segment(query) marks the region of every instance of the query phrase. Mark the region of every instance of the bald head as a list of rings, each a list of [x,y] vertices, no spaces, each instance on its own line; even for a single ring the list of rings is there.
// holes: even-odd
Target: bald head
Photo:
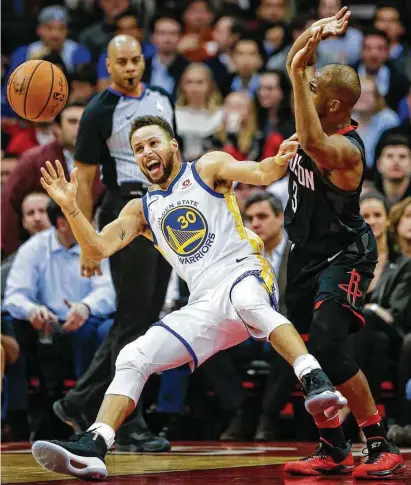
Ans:
[[[118,52],[124,49],[124,48],[138,51],[141,55],[141,51],[142,52],[140,43],[134,38],[128,35],[117,35],[109,42],[108,47],[108,57],[117,56]]]
[[[316,75],[324,83],[321,87],[327,91],[330,97],[334,97],[349,108],[353,108],[357,101],[361,93],[361,87],[360,80],[356,71],[352,68],[350,66],[337,64],[329,64],[320,69]]]
[[[114,88],[122,91],[126,91],[131,95],[140,95],[139,87],[145,66],[144,57],[142,53],[142,49],[140,44],[135,38],[128,35],[116,35],[110,42],[108,46],[108,55],[106,61],[107,69],[111,76],[112,81],[114,84]]]

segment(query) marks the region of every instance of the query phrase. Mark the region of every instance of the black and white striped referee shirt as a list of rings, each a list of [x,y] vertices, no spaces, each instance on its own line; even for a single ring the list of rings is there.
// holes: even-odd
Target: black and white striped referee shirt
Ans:
[[[90,101],[84,112],[80,123],[74,156],[75,160],[85,164],[102,165],[102,180],[108,189],[115,190],[124,182],[140,182],[148,186],[150,184],[139,168],[129,143],[129,133],[132,121],[137,117],[147,115],[160,116],[170,123],[176,134],[174,107],[169,95],[161,88],[145,85],[141,96],[137,98],[124,95],[109,87]]]

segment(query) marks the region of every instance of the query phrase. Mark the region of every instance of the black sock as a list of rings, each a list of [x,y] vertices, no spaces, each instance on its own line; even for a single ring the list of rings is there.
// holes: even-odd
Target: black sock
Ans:
[[[333,447],[342,448],[346,448],[346,439],[343,431],[341,426],[334,428],[319,428],[319,433],[321,438],[323,438],[325,442]]]
[[[362,430],[367,440],[371,440],[375,441],[379,440],[383,441],[387,441],[387,434],[385,428],[385,427],[382,421],[380,421],[380,422],[366,426],[363,427]]]

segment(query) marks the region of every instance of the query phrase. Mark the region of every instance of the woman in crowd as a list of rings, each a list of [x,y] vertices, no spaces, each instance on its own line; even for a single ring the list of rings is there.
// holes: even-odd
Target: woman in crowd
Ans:
[[[384,198],[381,194],[375,191],[371,191],[362,196],[360,204],[361,213],[366,221],[371,227],[376,238],[379,255],[373,278],[366,295],[365,316],[366,324],[361,332],[349,338],[349,350],[352,356],[361,367],[367,378],[374,397],[378,403],[380,395],[382,381],[387,377],[387,370],[394,368],[399,368],[399,374],[404,373],[401,369],[402,364],[398,362],[398,355],[411,343],[411,260],[396,249],[390,240],[389,228],[390,224]],[[399,393],[405,396],[405,384],[403,376],[398,384]]]
[[[183,156],[186,161],[192,161],[203,155],[205,151],[204,144],[204,139],[215,132],[222,122],[222,98],[215,84],[211,70],[205,64],[199,63],[193,63],[187,67],[180,81],[175,113],[178,132],[183,141]]]

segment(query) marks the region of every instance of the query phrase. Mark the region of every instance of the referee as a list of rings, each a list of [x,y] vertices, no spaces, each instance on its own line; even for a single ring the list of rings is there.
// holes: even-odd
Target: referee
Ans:
[[[145,194],[149,183],[138,167],[129,143],[129,132],[131,123],[136,117],[146,115],[160,116],[168,121],[175,129],[174,106],[163,89],[142,85],[141,80],[145,66],[140,43],[130,36],[120,35],[112,39],[108,47],[107,69],[111,75],[112,83],[106,90],[94,98],[86,108],[81,120],[75,151],[75,164],[78,169],[78,203],[84,214],[92,220],[92,184],[98,165],[101,164],[103,182],[107,188],[99,217],[100,229],[115,219],[129,200]],[[114,374],[115,362],[119,352],[124,346],[146,332],[150,324],[157,320],[164,301],[171,268],[148,240],[140,237],[110,258],[112,276],[117,295],[117,310],[114,324],[95,356],[88,370],[69,393],[54,405],[55,414],[78,432],[84,431],[93,422],[105,392]],[[148,429],[141,412],[138,407],[121,428],[116,441],[116,449],[122,451],[141,452],[168,451],[171,447],[167,440],[154,436]],[[100,272],[99,265],[82,257],[81,266],[82,275],[89,277]]]

